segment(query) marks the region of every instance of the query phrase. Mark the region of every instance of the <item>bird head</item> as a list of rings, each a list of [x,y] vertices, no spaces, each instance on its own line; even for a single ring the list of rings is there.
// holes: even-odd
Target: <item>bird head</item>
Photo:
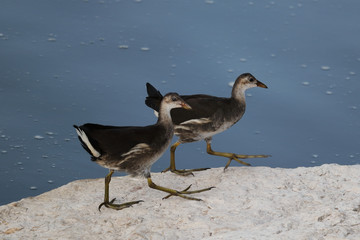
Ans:
[[[268,88],[265,84],[256,79],[252,74],[248,73],[243,73],[237,78],[233,86],[232,94],[234,97],[239,94],[244,94],[244,93],[247,89],[255,87]]]
[[[178,108],[191,109],[190,105],[189,105],[176,93],[169,93],[165,95],[162,101],[164,103],[168,106],[169,109]]]

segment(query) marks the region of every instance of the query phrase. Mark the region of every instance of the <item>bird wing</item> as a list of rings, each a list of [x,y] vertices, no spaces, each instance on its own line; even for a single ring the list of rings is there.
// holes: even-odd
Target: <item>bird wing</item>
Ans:
[[[196,95],[184,95],[180,97],[184,99],[185,103],[186,102],[190,105],[192,109],[188,110],[180,109],[181,108],[171,110],[171,114],[173,122],[177,125],[181,124],[183,122],[188,121],[192,119],[207,119],[211,118],[215,114],[220,111],[224,111],[222,110],[231,103],[229,98],[224,98],[200,94]]]
[[[217,97],[209,95],[201,94],[197,94],[193,95],[182,95],[180,96],[184,101],[190,105],[192,109],[190,110],[178,108],[171,110],[172,121],[177,125],[181,124],[183,122],[188,121],[192,119],[207,119],[227,107],[226,106],[230,104],[230,99],[228,98]],[[158,112],[160,107],[160,103],[163,97],[159,90],[158,90],[149,83],[147,83],[146,86],[148,95],[145,101],[146,105],[151,108]]]
[[[102,154],[109,154],[119,156],[123,155],[130,152],[137,145],[137,149],[142,146],[145,147],[145,144],[150,145],[157,136],[157,134],[161,134],[157,131],[158,125],[152,125],[143,127],[125,126],[107,126],[96,124],[92,124],[88,123],[79,127],[85,132],[94,148]]]

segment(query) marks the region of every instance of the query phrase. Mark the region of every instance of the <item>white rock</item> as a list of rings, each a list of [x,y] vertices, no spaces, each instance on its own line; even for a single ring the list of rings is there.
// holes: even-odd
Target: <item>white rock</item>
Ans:
[[[113,177],[110,186],[110,198],[116,197],[120,202],[144,199],[144,202],[120,211],[104,208],[99,212],[97,208],[103,199],[104,187],[104,179],[78,180],[38,196],[24,199],[0,207],[0,239],[181,239],[295,239],[325,239],[360,239],[360,180],[360,165],[346,166],[332,164],[318,167],[289,169],[262,167],[231,167],[225,172],[220,168],[195,173],[195,177],[183,177],[168,173],[153,173],[153,180],[156,184],[180,190],[193,183],[191,189],[216,186],[210,191],[193,195],[204,200],[200,202],[187,200],[177,197],[161,200],[167,194],[148,187],[145,179],[136,179],[129,177]]]

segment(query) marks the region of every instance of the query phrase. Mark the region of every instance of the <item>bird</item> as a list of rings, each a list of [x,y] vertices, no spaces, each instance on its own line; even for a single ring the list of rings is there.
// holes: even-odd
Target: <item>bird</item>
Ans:
[[[226,130],[239,121],[245,113],[246,104],[245,97],[245,90],[255,87],[268,88],[265,84],[256,79],[251,73],[242,73],[235,81],[233,86],[230,98],[212,96],[203,94],[189,95],[181,95],[179,96],[192,106],[192,110],[174,109],[171,110],[171,117],[175,127],[175,134],[179,139],[170,147],[170,166],[162,172],[170,171],[180,175],[193,175],[192,171],[201,171],[209,168],[187,169],[176,169],[175,160],[175,150],[180,144],[198,141],[205,140],[207,145],[206,149],[208,154],[225,157],[229,159],[224,169],[225,171],[233,160],[245,165],[250,166],[250,164],[239,159],[256,158],[265,158],[271,155],[243,155],[232,153],[214,151],[211,146],[213,136]],[[159,111],[160,104],[162,97],[162,93],[149,83],[146,84],[148,96],[146,97],[145,104],[154,110],[156,115]]]
[[[157,185],[152,181],[150,171],[152,164],[156,162],[163,154],[170,144],[174,133],[174,127],[171,119],[170,110],[175,108],[192,109],[177,93],[168,93],[162,99],[159,106],[159,118],[155,124],[147,126],[112,126],[89,123],[80,126],[74,125],[77,134],[82,146],[91,156],[91,160],[104,167],[109,169],[109,173],[105,178],[105,188],[104,201],[98,206],[99,212],[102,206],[116,210],[120,210],[142,202],[142,200],[123,203],[121,204],[114,204],[115,198],[109,201],[109,186],[112,174],[116,171],[123,171],[133,176],[144,176],[147,180],[149,187],[155,189],[168,193],[169,195],[165,197],[176,196],[191,200],[196,200],[201,201],[201,199],[186,196],[192,194],[210,190],[213,187],[192,191],[188,191],[191,185],[182,191],[179,191]]]

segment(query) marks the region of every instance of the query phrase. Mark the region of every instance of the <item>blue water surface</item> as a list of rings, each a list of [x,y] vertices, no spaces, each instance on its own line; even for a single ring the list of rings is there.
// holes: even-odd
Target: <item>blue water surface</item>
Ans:
[[[252,165],[289,168],[314,166],[329,163],[360,164],[360,85],[359,81],[360,55],[360,2],[354,0],[342,1],[330,0],[296,1],[256,1],[184,0],[180,1],[114,0],[56,0],[48,1],[2,0],[0,10],[0,205],[48,191],[77,179],[102,178],[109,171],[92,162],[79,143],[72,125],[90,122],[115,125],[149,125],[156,121],[153,111],[145,106],[144,101],[146,94],[145,83],[150,82],[163,93],[175,91],[181,94],[203,93],[219,96],[230,96],[231,84],[241,73],[250,72],[269,87],[247,90],[247,111],[242,120],[229,130],[214,137],[213,150],[246,154],[271,154],[272,158],[248,160]],[[223,167],[228,160],[206,154],[204,141],[179,146],[176,155],[178,168]],[[152,172],[158,172],[169,166],[169,151],[153,165]],[[230,165],[241,167],[237,162]]]

